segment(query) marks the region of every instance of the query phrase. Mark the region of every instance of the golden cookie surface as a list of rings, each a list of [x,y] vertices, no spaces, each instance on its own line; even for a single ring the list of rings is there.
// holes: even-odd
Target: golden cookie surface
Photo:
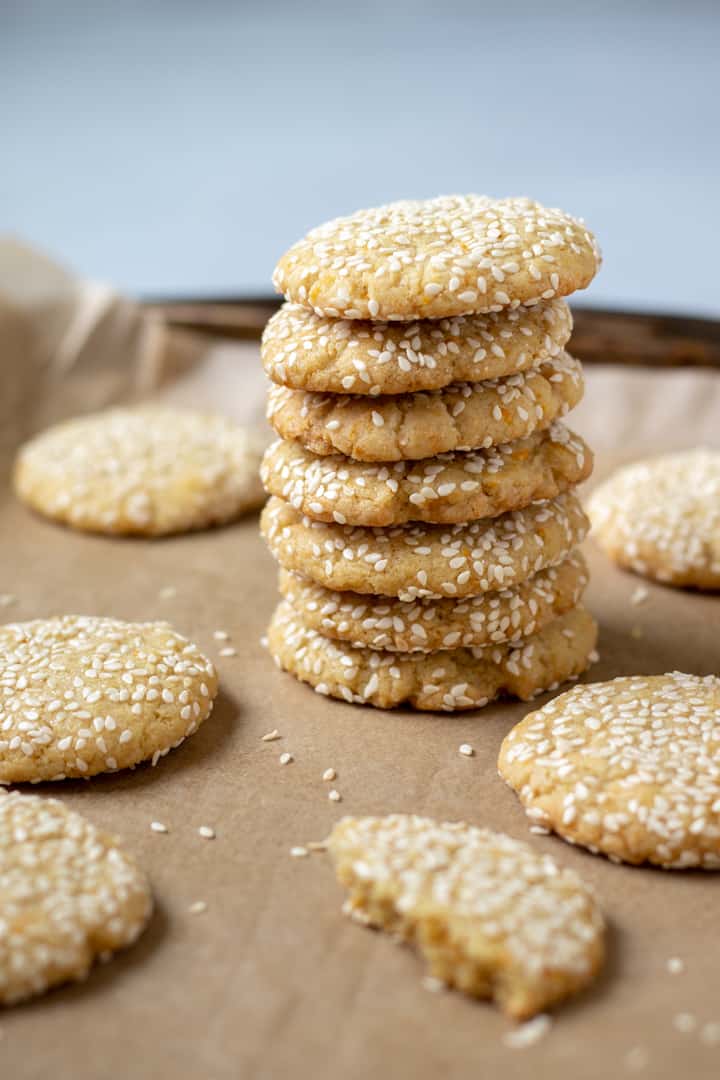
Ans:
[[[322,317],[408,321],[489,312],[556,299],[588,286],[600,266],[600,254],[596,241],[583,222],[526,198],[493,199],[479,194],[412,201],[400,201],[332,220],[312,230],[280,259],[273,277],[274,287],[288,299],[311,309]]]
[[[455,382],[475,382],[516,373],[560,354],[572,333],[572,316],[565,300],[555,300],[533,306],[480,315],[399,324],[321,317],[298,304],[284,304],[268,323],[263,334],[262,357],[266,373],[277,384],[306,391],[371,395],[394,394],[440,389]]]
[[[492,998],[509,1016],[524,1020],[589,985],[604,960],[604,920],[591,891],[574,872],[560,868],[552,859],[507,836],[461,823],[439,823],[431,819],[397,814],[382,818],[343,818],[333,827],[328,845],[339,882],[350,891],[344,911],[357,921],[386,930],[416,944],[433,978],[479,998]]]
[[[218,686],[215,668],[199,649],[165,623],[128,623],[108,618],[88,616],[63,616],[0,627],[0,784],[80,778],[130,767],[146,760],[157,761],[193,733],[210,714]]]
[[[113,838],[55,800],[13,793],[0,798],[0,1005],[11,1005],[41,993],[55,985],[85,978],[96,957],[128,946],[136,940],[151,916],[152,900],[148,881],[131,856],[124,852]]]
[[[341,455],[317,456],[295,442],[275,441],[265,453],[260,472],[267,491],[290,502],[294,507],[315,520],[376,527],[416,522],[455,524],[496,516],[525,506],[534,501],[552,498],[585,480],[592,470],[593,456],[583,440],[558,421],[546,430],[524,439],[483,450],[450,453],[416,461],[385,463],[363,463]]]
[[[362,461],[383,462],[429,458],[443,453],[491,447],[527,437],[546,428],[569,412],[582,398],[584,384],[580,363],[565,352],[556,358],[521,373],[483,382],[455,384],[438,391],[376,397],[345,395],[326,395],[272,386],[268,400],[267,418],[281,438],[298,441],[307,449],[321,456],[337,453]]]
[[[597,627],[591,616],[580,606],[554,620],[537,633],[518,642],[473,649],[460,648],[407,654],[354,647],[344,642],[333,641],[308,628],[288,601],[282,601],[274,613],[268,632],[268,647],[277,665],[311,686],[316,692],[355,704],[366,704],[387,710],[406,703],[419,710],[451,712],[482,707],[503,694],[526,700],[582,673],[595,657]]]
[[[115,409],[62,423],[40,434],[20,448],[13,479],[18,497],[37,512],[78,529],[99,533],[154,536],[188,531],[225,523],[264,503],[258,471],[263,449],[257,435],[224,418],[214,415],[150,406]]]
[[[720,870],[720,679],[675,673],[659,676],[635,676],[575,687],[526,717],[504,738],[499,761],[500,774],[517,793],[531,821],[556,831],[561,837],[615,860],[638,864],[649,862],[669,869],[700,868]]]
[[[295,572],[328,589],[399,598],[403,601],[468,597],[518,585],[540,571],[563,561],[585,537],[589,523],[576,497],[569,493],[545,502],[539,502],[495,518],[450,526],[414,524],[383,529],[344,526],[313,521],[279,498],[271,497],[261,517],[261,529],[271,551],[282,567]]]
[[[720,589],[720,450],[697,449],[664,455],[631,464],[617,471],[591,494],[588,503],[594,537],[609,556],[622,566],[644,576],[667,584],[713,590]]]
[[[330,590],[282,569],[279,576],[279,591],[292,605],[305,625],[332,639],[345,641],[355,646],[398,652],[429,652],[440,649],[479,647],[518,640],[537,632],[555,618],[577,605],[587,584],[587,569],[582,554],[575,552],[557,566],[542,570],[518,586],[463,599],[401,601],[393,598]]]

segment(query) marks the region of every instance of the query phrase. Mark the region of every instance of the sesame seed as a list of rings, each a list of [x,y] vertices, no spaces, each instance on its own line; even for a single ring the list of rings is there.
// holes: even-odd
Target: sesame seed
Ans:
[[[237,655],[236,650],[232,647],[224,647],[218,651],[221,657],[233,657]]]
[[[279,765],[286,765],[293,762],[294,758],[292,754],[288,752],[285,752],[280,755],[279,760]]]
[[[150,829],[154,832],[160,834],[167,834],[169,830],[167,826],[163,823],[158,821],[152,821],[150,824]]]
[[[459,754],[465,756],[469,757],[474,755],[474,749],[470,744],[464,743],[459,746]]]
[[[282,738],[282,736],[277,729],[273,729],[273,730],[266,733],[261,737],[261,741],[268,742],[277,740]]]
[[[327,768],[324,772],[322,776],[323,781],[329,782],[335,780],[337,775],[335,769],[331,768]]]
[[[666,967],[668,972],[675,975],[682,973],[685,969],[685,965],[682,959],[678,957],[672,957],[668,959]]]
[[[208,906],[206,902],[201,900],[199,900],[190,904],[188,908],[188,913],[192,915],[198,915],[206,912]]]
[[[213,633],[213,638],[218,641],[227,641],[230,636],[226,631],[222,630],[214,630]]]
[[[211,827],[206,825],[201,825],[197,830],[199,835],[204,838],[208,839],[212,839],[216,838],[216,834],[215,830]]]
[[[333,802],[337,802],[341,801],[341,796],[339,792],[335,789],[331,789],[328,793],[328,799]]]
[[[631,596],[631,603],[633,606],[637,606],[645,602],[649,596],[649,590],[644,586],[638,585],[634,590]]]
[[[297,858],[306,857],[309,853],[307,847],[298,845],[291,847],[290,852],[291,857]]]

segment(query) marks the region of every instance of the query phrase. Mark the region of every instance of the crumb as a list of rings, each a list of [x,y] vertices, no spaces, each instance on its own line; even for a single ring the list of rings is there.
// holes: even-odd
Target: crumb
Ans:
[[[152,832],[163,834],[167,834],[169,830],[167,826],[163,823],[158,821],[152,821],[150,824],[150,828]]]
[[[273,730],[261,736],[261,740],[267,742],[268,742],[283,738],[277,729],[273,729]]]

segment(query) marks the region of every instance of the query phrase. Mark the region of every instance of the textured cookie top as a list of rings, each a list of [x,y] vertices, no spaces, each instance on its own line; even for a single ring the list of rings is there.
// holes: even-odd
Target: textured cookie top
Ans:
[[[363,647],[402,652],[423,652],[460,647],[481,647],[529,636],[578,603],[587,583],[587,570],[582,554],[575,552],[559,565],[542,570],[518,586],[463,599],[401,601],[396,598],[337,591],[325,588],[288,571],[280,571],[279,590],[289,600],[306,625],[328,637]]]
[[[490,447],[526,437],[566,415],[582,398],[584,383],[580,363],[565,352],[524,372],[482,382],[453,384],[441,390],[377,397],[317,394],[274,385],[269,392],[267,417],[281,438],[295,440],[319,456],[338,453],[363,461],[383,462],[429,458],[442,453]]]
[[[307,626],[289,602],[284,601],[276,608],[268,632],[268,647],[277,664],[311,686],[319,693],[349,702],[389,709],[407,703],[419,710],[448,712],[482,707],[503,694],[527,700],[581,673],[594,660],[597,629],[593,618],[580,607],[557,618],[529,638],[483,648],[455,648],[426,653],[399,653],[352,646],[345,642],[331,640]]]
[[[162,622],[140,624],[89,616],[65,616],[0,627],[0,784],[91,776],[100,772],[115,771],[151,758],[153,764],[197,729],[210,713],[217,690],[217,677],[212,663],[197,648]]]
[[[630,863],[650,862],[669,868],[701,867],[720,870],[720,680],[712,675],[702,678],[677,672],[661,676],[636,676],[574,688],[528,716],[510,732],[503,743],[499,763],[500,773],[516,791],[532,820],[552,828],[566,839]]]
[[[619,470],[593,492],[587,504],[596,539],[613,559],[641,574],[670,584],[712,589],[720,588],[720,450],[698,449],[656,457],[635,463]]]
[[[284,304],[268,323],[263,334],[262,357],[266,373],[276,383],[307,391],[372,395],[395,394],[438,389],[455,382],[484,380],[518,372],[560,353],[572,333],[572,317],[568,305],[561,299],[501,312],[436,320],[423,320],[402,324],[321,317],[298,304]]]
[[[497,311],[565,296],[590,284],[601,262],[596,240],[581,221],[525,198],[496,199],[475,195],[441,197],[422,201],[401,201],[332,220],[311,231],[280,259],[272,280],[278,292],[323,316],[352,319],[407,320],[438,318]]]
[[[529,1016],[585,985],[603,962],[604,919],[590,890],[576,874],[510,837],[462,823],[438,823],[431,819],[399,814],[381,818],[342,818],[331,831],[329,849],[339,881],[349,888],[349,913],[417,941],[435,973],[469,991],[495,998],[505,1011],[518,1018]]]
[[[495,518],[450,526],[417,524],[380,529],[345,526],[313,521],[279,498],[271,498],[261,516],[261,528],[272,552],[281,565],[331,589],[398,597],[402,600],[472,596],[518,584],[544,568],[560,563],[584,538],[589,523],[576,498],[568,493],[547,502],[539,502]]]
[[[267,449],[260,472],[267,491],[288,500],[295,508],[316,520],[375,527],[411,522],[460,523],[497,515],[525,506],[534,501],[552,498],[584,480],[592,470],[592,454],[583,440],[559,422],[529,438],[483,450],[443,454],[422,460],[375,464],[360,462],[341,455],[318,456],[294,442],[277,441]]]
[[[148,882],[132,858],[118,847],[115,840],[55,800],[16,794],[0,796],[0,1003],[9,1005],[35,995],[58,983],[85,977],[95,956],[129,945],[138,937],[150,915],[152,904]]]
[[[104,533],[158,535],[192,530],[230,521],[247,510],[262,505],[263,499],[258,470],[263,448],[257,435],[219,416],[147,406],[111,410],[60,424],[35,437],[20,450],[15,469],[15,485],[18,496],[40,513],[80,529]]]

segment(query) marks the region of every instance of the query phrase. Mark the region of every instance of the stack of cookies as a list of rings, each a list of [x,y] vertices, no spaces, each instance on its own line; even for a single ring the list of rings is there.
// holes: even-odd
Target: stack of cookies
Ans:
[[[280,437],[265,454],[261,473],[270,498],[262,518],[263,533],[279,565],[282,600],[269,627],[269,648],[278,665],[327,695],[386,708],[406,702],[420,709],[449,711],[481,707],[502,693],[526,699],[584,671],[594,651],[597,625],[579,603],[588,578],[579,548],[588,524],[573,489],[591,473],[592,456],[584,442],[560,421],[584,393],[581,366],[565,350],[573,324],[564,296],[590,283],[600,263],[596,241],[581,222],[529,200],[465,196],[394,204],[338,219],[310,232],[281,259],[273,281],[288,300],[265,328],[262,363],[273,382],[267,416]]]

